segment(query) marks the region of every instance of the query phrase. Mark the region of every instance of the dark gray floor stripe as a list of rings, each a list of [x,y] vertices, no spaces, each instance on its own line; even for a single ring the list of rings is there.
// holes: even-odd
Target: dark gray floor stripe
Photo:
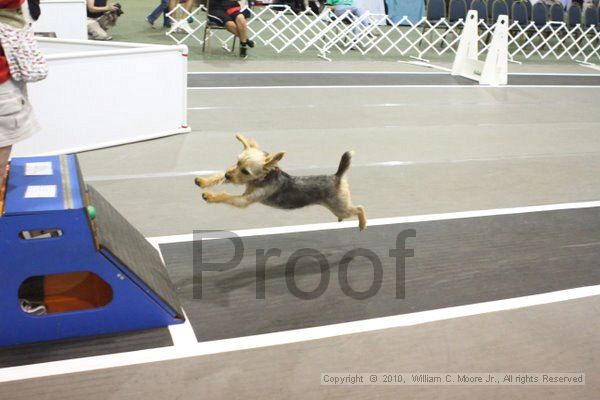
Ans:
[[[89,338],[82,338],[49,342],[37,344],[32,344],[10,347],[0,347],[0,368],[79,358],[83,357],[94,356],[162,347],[172,346],[173,344],[168,328],[161,328],[152,330],[106,335]]]
[[[229,338],[429,310],[600,284],[600,209],[581,209],[526,214],[372,227],[361,233],[354,229],[243,238],[244,256],[237,268],[220,272],[203,272],[202,277],[202,299],[193,299],[192,259],[200,257],[199,248],[187,243],[162,245],[163,256],[184,308],[200,341]],[[338,282],[339,262],[346,252],[359,247],[369,249],[378,255],[383,265],[383,283],[376,295],[366,300],[355,300],[344,295]],[[292,252],[304,248],[313,248],[324,254],[329,265],[330,282],[324,294],[313,300],[298,300],[286,286],[285,264]],[[416,229],[417,237],[408,241],[408,247],[415,249],[415,256],[406,263],[406,299],[396,299],[396,262],[388,254],[396,245],[396,236],[405,229]],[[293,278],[303,290],[313,290],[319,285],[322,275],[316,263],[308,258],[298,262]],[[256,300],[256,250],[281,248],[281,256],[268,260],[265,275],[265,299]],[[373,280],[373,267],[364,259],[358,259],[350,265],[349,280],[353,288],[361,291],[367,289]],[[224,262],[232,258],[232,247],[228,240],[215,240],[204,242],[202,258],[211,262]]]
[[[405,73],[401,74],[393,73],[350,73],[338,74],[326,73],[294,74],[278,73],[274,74],[268,73],[238,74],[213,73],[209,74],[188,74],[188,87],[266,87],[289,86],[370,86],[421,85],[426,86],[430,85],[434,86],[441,85],[453,86],[460,85],[476,85],[474,81],[456,76],[452,76],[447,73],[417,74]],[[600,76],[570,75],[509,75],[508,84],[512,85],[567,86],[600,86]]]

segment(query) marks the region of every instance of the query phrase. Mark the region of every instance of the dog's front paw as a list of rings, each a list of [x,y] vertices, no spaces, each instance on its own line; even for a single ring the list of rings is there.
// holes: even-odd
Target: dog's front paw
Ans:
[[[204,188],[208,186],[208,182],[205,178],[197,177],[195,179],[195,184],[201,188]]]
[[[213,203],[216,202],[218,196],[216,193],[210,192],[204,192],[202,195],[203,199],[207,202],[209,203]]]

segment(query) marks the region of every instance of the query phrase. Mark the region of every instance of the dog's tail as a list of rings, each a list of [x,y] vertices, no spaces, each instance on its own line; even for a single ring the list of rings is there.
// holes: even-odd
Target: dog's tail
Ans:
[[[349,168],[351,164],[351,160],[354,153],[354,151],[348,151],[343,154],[337,171],[335,175],[338,179],[341,179],[345,173],[346,173]]]

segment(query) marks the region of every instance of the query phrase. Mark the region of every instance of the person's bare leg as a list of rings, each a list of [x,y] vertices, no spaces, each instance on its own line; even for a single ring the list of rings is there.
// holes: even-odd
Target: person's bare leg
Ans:
[[[8,146],[0,148],[0,188],[1,188],[5,171],[8,160],[9,159],[12,146]]]
[[[231,33],[239,37],[238,30],[238,29],[235,23],[231,21],[227,21],[225,24],[225,28]]]
[[[247,31],[247,24],[244,15],[240,14],[238,14],[235,20],[235,24],[237,28],[238,36],[242,44],[246,43],[248,38]]]
[[[169,0],[167,9],[167,13],[169,13],[177,6],[178,2],[178,0]],[[178,20],[176,17],[175,13],[167,17],[170,23],[174,23]]]
[[[191,13],[191,11],[193,4],[193,0],[187,0],[184,2],[180,3],[180,1],[178,0],[169,0],[168,9],[169,12],[177,7],[178,4],[181,4],[183,8],[189,12]],[[171,14],[171,17],[176,21],[187,20],[188,16],[184,11],[180,11],[177,13]]]

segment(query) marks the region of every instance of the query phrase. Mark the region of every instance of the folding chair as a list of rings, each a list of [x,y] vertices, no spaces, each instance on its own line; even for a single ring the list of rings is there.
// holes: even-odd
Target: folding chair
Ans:
[[[545,4],[541,2],[537,2],[532,9],[532,16],[531,18],[537,28],[543,28],[547,24],[548,20],[548,9]]]
[[[495,24],[498,19],[499,15],[508,15],[508,7],[505,0],[494,0],[492,7],[492,11],[491,15],[490,24],[491,25]],[[490,32],[487,36],[485,42],[489,43],[492,33]]]
[[[487,25],[487,14],[488,12],[486,3],[482,0],[472,0],[472,2],[470,8],[472,10],[476,10],[478,13],[479,22],[481,23],[482,22]]]
[[[426,7],[426,19],[429,24],[423,23],[423,27],[421,40],[419,42],[419,46],[420,48],[428,24],[432,29],[435,24],[446,18],[446,4],[445,0],[428,0]],[[443,41],[443,40],[439,42],[441,46]],[[446,31],[448,29],[446,25],[445,27]]]
[[[508,10],[509,20],[512,19],[512,6],[514,1],[512,0],[506,0],[507,10]]]
[[[516,24],[513,25],[511,32],[512,36],[515,37],[521,33],[527,36],[527,31],[529,23],[527,8],[523,1],[515,1],[512,5],[512,10],[511,12],[513,20]]]
[[[426,8],[426,19],[431,23],[435,23],[442,19],[446,19],[446,4],[445,0],[428,0]]]
[[[553,22],[565,22],[565,18],[564,11],[562,4],[563,3],[553,3],[550,8],[550,21]]]
[[[532,21],[535,29],[541,36],[544,42],[548,35],[547,29],[548,17],[548,9],[544,2],[537,2],[532,9]],[[545,43],[541,48],[543,49],[545,47]]]
[[[453,23],[458,21],[462,19],[464,21],[466,17],[468,7],[465,0],[450,0],[448,18],[449,22]]]
[[[530,1],[528,0],[520,0],[523,1],[525,6],[527,10],[527,17],[530,22],[532,19],[532,5]]]
[[[529,23],[528,13],[526,5],[523,1],[515,1],[512,5],[512,10],[511,12],[513,20],[523,29],[525,29]]]
[[[467,11],[467,4],[465,0],[450,0],[449,6],[448,19],[449,23],[455,24],[462,20],[462,25],[457,25],[457,32],[454,33],[459,37],[465,22]]]
[[[580,6],[576,3],[572,3],[568,10],[567,11],[567,27],[570,29],[574,29],[580,25],[581,25],[581,15],[582,15]]]
[[[587,8],[586,9],[583,16],[583,23],[582,25],[584,29],[587,29],[591,27],[595,27],[597,31],[598,27],[599,21],[598,7],[592,7],[592,6]]]
[[[565,16],[563,7],[562,3],[553,3],[550,7],[550,28],[556,32],[561,41],[564,37],[566,32],[564,31],[565,23]]]
[[[595,36],[596,40],[596,47],[600,41],[600,21],[599,10],[596,6],[591,6],[586,9],[583,16],[583,27],[585,31],[589,30],[588,35],[593,39]]]
[[[485,0],[472,0],[470,10],[476,10],[478,14],[478,35],[480,35],[483,28],[483,32],[489,28],[487,22],[487,8]]]
[[[493,2],[494,4],[495,0],[486,0],[486,5],[487,11],[486,18],[488,22],[488,24],[493,25],[493,23],[496,21],[492,19],[493,7]]]
[[[567,34],[572,42],[571,46],[575,46],[579,38],[581,30],[581,19],[582,15],[580,6],[576,3],[572,3],[570,7],[568,8],[566,18],[566,25],[568,33]]]
[[[227,30],[225,26],[225,22],[219,18],[210,14],[210,0],[206,0],[207,19],[204,28],[203,44],[202,48],[202,52],[205,52],[205,48],[208,40],[212,37],[212,33],[209,31],[216,30]],[[250,12],[248,8],[244,8],[241,12],[247,20],[250,18]],[[233,52],[235,48],[237,37],[233,34],[233,41],[231,49],[228,49],[228,51]]]
[[[491,18],[492,16],[491,24],[495,23],[500,15],[509,15],[508,6],[505,0],[494,0],[492,7],[492,13]]]

